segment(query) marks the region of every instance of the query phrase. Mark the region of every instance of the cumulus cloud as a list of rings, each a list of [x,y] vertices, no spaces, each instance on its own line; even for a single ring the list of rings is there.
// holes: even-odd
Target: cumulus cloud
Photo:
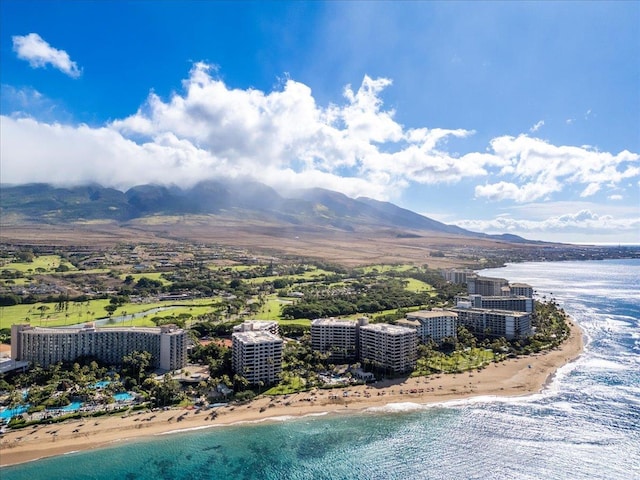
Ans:
[[[491,149],[494,155],[503,161],[504,167],[496,174],[513,178],[511,182],[503,181],[477,186],[475,190],[476,197],[483,197],[492,200],[513,200],[517,202],[527,202],[548,197],[553,193],[561,191],[568,185],[587,185],[582,189],[581,197],[588,197],[594,195],[604,186],[612,187],[627,179],[637,177],[640,173],[640,155],[625,150],[616,155],[606,152],[601,152],[590,147],[558,146],[552,145],[543,140],[523,135],[517,137],[509,136],[497,137],[491,141]]]
[[[475,197],[496,201],[509,200],[522,203],[551,198],[570,186],[575,186],[584,198],[615,187],[620,193],[622,181],[632,182],[640,176],[639,155],[625,151],[615,155],[588,147],[556,146],[526,135],[496,137],[484,152],[450,153],[446,143],[452,139],[464,139],[474,134],[471,130],[404,126],[396,120],[394,111],[384,107],[380,94],[392,85],[391,79],[365,76],[359,87],[345,86],[340,104],[318,105],[309,86],[288,77],[272,92],[231,88],[218,78],[214,68],[204,63],[195,63],[179,91],[164,99],[152,92],[135,114],[99,127],[63,124],[17,115],[1,117],[3,140],[0,145],[2,181],[7,183],[44,182],[63,184],[93,182],[121,188],[149,182],[187,186],[203,179],[225,177],[251,177],[275,187],[323,187],[340,191],[348,195],[362,195],[383,200],[396,198],[410,184],[432,185],[473,180],[484,182],[475,187]]]
[[[5,135],[2,144],[2,175],[5,182],[39,181],[66,182],[93,181],[123,188],[137,183],[154,182],[185,185],[204,178],[249,176],[274,186],[319,186],[336,189],[345,193],[383,199],[391,198],[411,182],[427,184],[458,181],[463,178],[486,176],[491,168],[506,166],[503,160],[487,153],[471,153],[459,156],[447,153],[443,147],[448,138],[465,138],[474,132],[461,129],[406,128],[395,120],[393,110],[385,110],[379,94],[392,83],[389,79],[364,77],[360,88],[345,87],[343,104],[317,105],[309,86],[287,78],[280,88],[268,93],[253,89],[233,89],[212,75],[212,67],[197,62],[183,84],[183,90],[164,100],[152,92],[137,113],[99,128],[45,123],[34,119],[2,117],[2,125],[13,135]]]
[[[50,65],[75,79],[81,75],[81,71],[75,62],[71,60],[67,52],[54,48],[35,32],[24,36],[17,35],[12,37],[14,51],[20,59],[26,60],[34,68],[41,68]]]

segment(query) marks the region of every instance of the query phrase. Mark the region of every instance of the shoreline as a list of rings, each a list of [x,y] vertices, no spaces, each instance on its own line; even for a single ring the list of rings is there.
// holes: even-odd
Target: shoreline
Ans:
[[[582,330],[573,319],[569,319],[570,336],[559,348],[541,353],[490,364],[483,369],[468,371],[458,374],[446,374],[379,381],[375,384],[351,386],[345,388],[304,392],[283,396],[269,397],[261,395],[248,404],[227,406],[209,410],[177,409],[156,412],[142,411],[125,416],[89,417],[56,424],[39,425],[5,433],[0,439],[0,467],[15,465],[43,458],[90,450],[144,438],[249,423],[258,423],[332,414],[356,414],[399,404],[433,405],[480,397],[511,397],[531,395],[543,391],[553,383],[559,368],[576,360],[583,351],[584,343]],[[218,413],[214,419],[210,414],[214,411]]]

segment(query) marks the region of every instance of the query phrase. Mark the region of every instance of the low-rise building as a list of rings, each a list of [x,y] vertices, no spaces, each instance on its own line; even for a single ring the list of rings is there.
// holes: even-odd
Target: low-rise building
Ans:
[[[265,330],[253,330],[249,331],[236,332],[232,333],[232,364],[234,372],[245,377],[251,384],[256,384],[261,381],[267,384],[278,382],[282,368],[282,361],[283,339]]]
[[[26,361],[46,367],[59,362],[71,362],[80,357],[94,357],[105,364],[121,365],[124,357],[136,351],[146,351],[152,354],[151,362],[152,366],[164,370],[173,370],[184,367],[187,362],[187,332],[173,325],[167,325],[159,327],[119,327],[97,328],[91,323],[79,328],[51,328],[33,327],[27,324],[12,325],[11,330],[12,359],[19,361]]]

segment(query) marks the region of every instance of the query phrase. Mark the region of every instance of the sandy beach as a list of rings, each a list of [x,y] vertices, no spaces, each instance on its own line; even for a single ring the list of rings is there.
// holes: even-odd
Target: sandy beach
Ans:
[[[272,418],[309,415],[310,414],[355,412],[396,403],[432,404],[480,396],[519,396],[540,392],[559,368],[579,356],[583,348],[582,332],[575,322],[571,321],[571,333],[567,341],[558,349],[532,356],[518,358],[491,365],[479,371],[384,381],[371,385],[352,386],[344,389],[322,390],[272,397],[262,396],[245,405],[233,405],[206,410],[184,409],[150,412],[137,412],[124,418],[120,415],[74,420],[58,424],[36,426],[5,433],[0,440],[0,466],[6,466],[76,451],[102,447],[112,443],[184,430],[202,428],[213,425],[228,425],[244,422],[267,421]]]

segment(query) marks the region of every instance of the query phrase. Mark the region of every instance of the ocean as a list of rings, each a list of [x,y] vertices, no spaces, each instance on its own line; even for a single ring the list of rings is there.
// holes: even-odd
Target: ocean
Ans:
[[[0,469],[1,480],[28,479],[108,480],[195,479],[584,479],[640,479],[640,260],[599,261],[509,264],[506,268],[486,270],[481,273],[533,285],[540,297],[554,298],[585,331],[585,353],[575,361],[561,368],[542,393],[516,398],[483,397],[428,406],[407,403],[391,405],[366,412],[323,415],[223,427],[160,436],[86,452],[81,452]]]

